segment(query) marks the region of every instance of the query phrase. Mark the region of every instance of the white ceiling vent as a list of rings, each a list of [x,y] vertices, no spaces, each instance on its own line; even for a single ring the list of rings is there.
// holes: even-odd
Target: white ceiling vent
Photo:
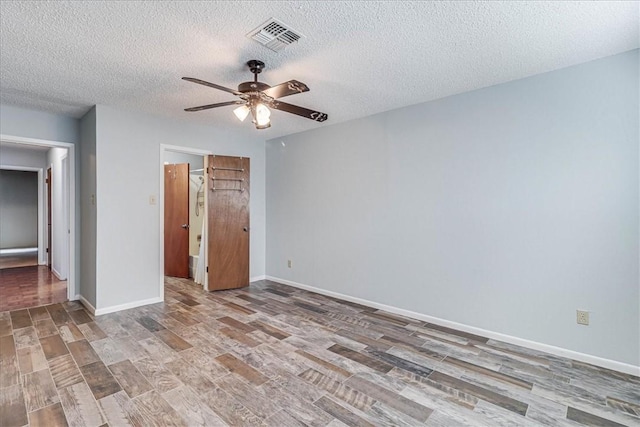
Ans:
[[[247,34],[248,37],[256,41],[270,49],[277,52],[283,49],[289,45],[297,41],[304,36],[298,32],[293,30],[287,25],[275,19],[271,18]]]

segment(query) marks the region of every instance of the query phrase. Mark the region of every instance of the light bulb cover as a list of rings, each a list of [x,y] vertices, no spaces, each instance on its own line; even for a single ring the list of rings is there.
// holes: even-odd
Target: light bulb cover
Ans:
[[[258,103],[255,108],[256,108],[255,113],[255,118],[256,124],[258,128],[265,128],[270,127],[270,117],[271,113],[269,109],[262,103]]]
[[[236,116],[240,121],[244,121],[250,112],[250,109],[245,105],[243,105],[239,107],[233,110],[233,111]]]
[[[257,118],[256,120],[256,124],[259,126],[265,126],[270,124],[270,120],[267,116],[266,118],[262,117],[264,118]]]
[[[264,119],[262,120],[267,119],[270,117],[271,113],[269,109],[263,104],[259,102],[256,106],[256,119],[259,120]]]

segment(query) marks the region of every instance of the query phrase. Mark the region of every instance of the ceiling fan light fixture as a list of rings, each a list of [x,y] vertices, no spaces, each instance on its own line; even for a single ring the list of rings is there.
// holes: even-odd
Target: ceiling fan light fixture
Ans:
[[[253,81],[240,83],[237,90],[232,89],[202,80],[190,77],[185,77],[181,79],[216,89],[238,96],[242,100],[222,102],[194,107],[186,108],[185,111],[192,112],[233,105],[240,105],[233,112],[240,121],[244,121],[250,113],[252,117],[252,123],[259,129],[265,129],[271,126],[270,122],[271,108],[300,116],[320,123],[328,119],[327,114],[277,100],[282,97],[310,91],[308,86],[300,81],[292,80],[273,86],[258,81],[258,75],[266,65],[262,62],[257,60],[251,60],[246,62],[254,76]]]
[[[256,106],[256,120],[260,122],[270,121],[269,120],[271,113],[269,109],[264,104],[260,103],[259,102]]]
[[[233,112],[235,115],[241,122],[245,120],[248,115],[250,111],[250,109],[245,105],[243,105],[233,110]]]
[[[258,119],[257,117],[255,121],[257,129],[261,129],[265,128],[270,127],[270,120],[268,117],[264,118],[265,117]]]
[[[249,101],[248,106],[253,119],[252,121],[255,125],[256,129],[265,129],[271,127],[270,120],[271,111],[263,104],[255,99]]]

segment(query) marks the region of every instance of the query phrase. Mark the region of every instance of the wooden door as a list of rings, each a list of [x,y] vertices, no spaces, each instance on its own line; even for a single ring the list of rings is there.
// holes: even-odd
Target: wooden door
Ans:
[[[46,248],[47,256],[47,265],[50,270],[52,266],[52,199],[52,169],[48,167],[47,172],[46,184],[47,198],[47,250]]]
[[[207,228],[208,232],[208,290],[214,290],[233,289],[249,285],[249,250],[250,232],[249,228],[250,162],[248,158],[211,155],[208,159],[208,196],[207,200],[208,214]]]
[[[189,277],[189,163],[182,164],[172,164],[164,166],[164,274],[168,276],[185,278]]]

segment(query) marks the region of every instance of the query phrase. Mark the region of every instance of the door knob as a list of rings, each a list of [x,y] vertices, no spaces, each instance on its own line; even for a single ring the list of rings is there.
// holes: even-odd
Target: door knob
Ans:
[[[189,228],[189,224],[182,224],[181,227],[185,229],[188,229]]]
[[[243,227],[243,231],[246,232],[248,232],[248,227]]]

